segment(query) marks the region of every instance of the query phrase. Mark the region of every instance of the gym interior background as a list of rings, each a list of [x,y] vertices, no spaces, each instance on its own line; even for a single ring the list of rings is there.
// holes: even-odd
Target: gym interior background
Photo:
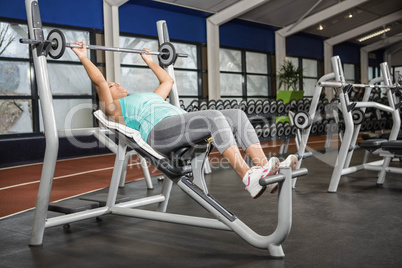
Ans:
[[[361,49],[372,44],[383,44],[368,53],[368,80],[381,75],[379,64],[389,60],[391,73],[402,72],[401,34],[402,30],[401,2],[394,0],[370,0],[359,4],[333,16],[322,17],[320,21],[286,37],[286,59],[303,70],[303,77],[298,81],[297,90],[304,91],[304,98],[311,98],[318,79],[328,72],[325,68],[325,42],[361,27],[367,26],[370,30],[352,36],[333,46],[332,55],[338,55],[342,61],[346,81],[352,83],[363,83],[361,73]],[[241,101],[277,100],[276,33],[287,26],[303,24],[307,18],[346,1],[286,0],[271,0],[226,22],[219,26],[220,99]],[[186,108],[196,99],[199,103],[210,100],[211,89],[208,85],[207,38],[206,20],[211,16],[239,2],[235,0],[207,1],[189,1],[185,0],[167,1],[130,0],[119,7],[120,47],[145,48],[158,51],[156,20],[166,20],[171,40],[177,51],[188,54],[189,58],[179,58],[174,66],[180,98]],[[28,38],[24,1],[0,1],[0,25],[14,40],[0,55],[0,168],[39,163],[43,160],[45,140],[37,87],[29,47],[18,42],[19,38]],[[91,112],[96,102],[96,93],[81,64],[72,52],[67,49],[63,57],[57,60],[48,58],[49,70],[54,101],[58,129],[95,127],[97,124]],[[104,45],[103,0],[76,1],[62,1],[40,0],[40,10],[46,36],[51,29],[61,29],[69,42],[85,40],[87,44]],[[155,80],[138,55],[121,53],[121,82],[131,93],[148,91],[156,85]],[[59,159],[65,159],[111,153],[105,148],[93,147],[85,149],[78,148],[65,139],[60,139]],[[90,50],[90,58],[101,70],[105,71],[105,58],[103,52]],[[356,40],[372,32],[389,28],[387,32],[363,42]],[[95,139],[82,137],[82,142],[91,143]],[[395,18],[386,20],[395,13]]]
[[[255,10],[243,15],[245,19],[233,19],[219,27],[220,52],[221,99],[276,99],[275,31],[294,22],[312,7],[315,1],[302,1],[298,6],[285,8],[287,4],[269,4],[264,14]],[[165,19],[170,27],[170,38],[180,51],[189,54],[189,58],[178,58],[175,67],[180,96],[187,106],[193,100],[208,100],[206,19],[213,14],[236,1],[203,1],[193,8],[182,6],[180,2],[170,4],[166,1],[129,1],[119,8],[120,32],[120,47],[134,46],[138,48],[148,47],[157,51],[156,20]],[[7,113],[2,113],[0,167],[34,162],[42,160],[44,149],[43,129],[34,74],[30,60],[29,47],[18,43],[19,38],[28,38],[25,9],[22,2],[6,3],[2,1],[0,15],[2,26],[10,26],[8,31],[15,37],[15,41],[0,55],[0,61],[2,72],[0,100],[2,107],[7,107]],[[369,1],[335,16],[335,18],[322,18],[331,33],[326,33],[327,29],[320,31],[316,29],[320,23],[308,28],[306,32],[298,32],[286,38],[286,57],[304,70],[303,79],[299,81],[298,89],[305,91],[304,97],[311,97],[317,80],[324,74],[323,53],[323,41],[331,35],[337,35],[375,19],[386,16],[400,9],[398,1],[388,1],[384,3],[377,1]],[[84,40],[91,44],[103,44],[103,1],[88,1],[86,6],[80,6],[80,1],[57,3],[45,0],[40,7],[46,36],[50,29],[57,28],[63,30],[67,40]],[[64,124],[69,111],[78,105],[91,104],[96,102],[95,92],[83,68],[69,49],[60,60],[49,60],[51,81],[55,104],[58,128],[70,128]],[[347,81],[360,83],[360,48],[368,44],[368,40],[362,44],[356,41],[356,37],[361,37],[363,34],[334,46],[332,55],[339,55],[342,61]],[[145,68],[137,54],[121,54],[121,81],[127,89],[134,88],[136,92],[145,90],[154,84],[131,84],[139,77],[151,78],[152,74]],[[369,79],[379,76],[379,65],[383,60],[387,46],[370,52],[369,63]],[[67,142],[61,142],[61,158],[95,153],[93,149],[78,150]],[[94,125],[94,121],[90,114],[85,112],[75,115],[73,127],[90,127]],[[101,69],[104,65],[103,52],[90,51],[91,59]],[[400,51],[393,54],[391,67],[395,69],[402,65]],[[396,19],[390,32],[386,33],[389,38],[400,32],[401,27]],[[326,1],[317,6],[310,15],[332,5],[338,1]],[[343,18],[351,12],[355,13],[354,18]],[[152,79],[144,79],[150,83],[157,83]],[[22,148],[33,148],[28,152]],[[294,1],[285,1],[296,5]],[[277,12],[284,12],[281,17]],[[259,16],[262,23],[257,23]]]

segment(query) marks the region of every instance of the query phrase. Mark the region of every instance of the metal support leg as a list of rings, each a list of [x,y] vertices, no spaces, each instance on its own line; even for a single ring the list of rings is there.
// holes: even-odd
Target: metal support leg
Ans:
[[[108,194],[106,206],[111,207],[115,205],[117,194],[118,189],[121,176],[123,167],[124,165],[127,146],[123,140],[124,139],[119,139],[118,149],[116,155],[115,162],[112,175],[111,181]]]
[[[35,72],[40,99],[45,135],[46,147],[39,187],[30,240],[29,246],[38,246],[42,245],[43,238],[51,190],[58,153],[59,144],[58,139],[58,135],[53,107],[52,96],[48,73],[46,57],[38,53],[36,46],[31,46]],[[25,1],[30,37],[36,39],[43,39],[42,25],[39,14],[39,7],[37,2],[32,0]]]

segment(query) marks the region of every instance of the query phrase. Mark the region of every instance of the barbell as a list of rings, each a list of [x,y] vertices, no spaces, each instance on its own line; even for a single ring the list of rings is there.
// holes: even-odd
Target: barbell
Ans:
[[[367,88],[365,87],[372,88],[399,88],[399,89],[401,88],[394,85],[381,85],[363,84],[351,84],[342,82],[338,82],[324,81],[322,82],[318,82],[318,85],[322,87],[332,87],[339,88],[347,86],[355,87],[360,88]]]
[[[160,47],[158,52],[151,51],[149,52],[144,50],[128,48],[109,47],[105,46],[93,45],[87,45],[86,48],[88,49],[110,51],[116,52],[145,54],[156,55],[158,56],[159,61],[162,66],[168,66],[175,63],[178,57],[188,57],[188,54],[177,53],[174,46],[169,42],[164,42]],[[63,56],[66,47],[74,48],[74,47],[78,48],[83,47],[79,45],[71,43],[67,43],[63,31],[56,29],[52,29],[49,33],[46,40],[36,40],[20,38],[20,43],[36,45],[42,43],[46,43],[48,44],[47,48],[49,56],[54,59],[58,59]]]

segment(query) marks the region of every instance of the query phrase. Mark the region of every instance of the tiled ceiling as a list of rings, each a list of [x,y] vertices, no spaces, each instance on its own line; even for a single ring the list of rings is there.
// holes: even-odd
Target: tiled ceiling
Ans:
[[[353,29],[398,11],[402,10],[402,0],[370,0],[358,6],[340,14],[328,17],[323,17],[321,22],[304,30],[303,32],[321,36],[325,38],[330,38],[349,31]],[[271,0],[244,14],[238,18],[246,20],[269,25],[281,28],[295,23],[305,14],[309,11],[308,16],[316,13],[337,4],[343,1],[333,0]],[[212,13],[216,13],[240,1],[241,0],[158,0],[156,1]],[[402,33],[402,15],[399,19],[386,25],[378,25],[378,28],[352,38],[347,41],[358,43],[357,38],[370,33],[383,29],[383,27],[391,27],[390,31],[382,35],[363,42],[360,44],[367,45],[386,38]],[[318,30],[320,23],[323,27],[323,30]],[[352,17],[348,18],[351,13]]]

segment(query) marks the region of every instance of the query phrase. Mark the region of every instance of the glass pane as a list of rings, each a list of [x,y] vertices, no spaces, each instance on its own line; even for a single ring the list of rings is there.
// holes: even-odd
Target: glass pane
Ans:
[[[303,76],[312,77],[317,77],[317,62],[316,60],[302,59],[303,69]]]
[[[220,70],[223,71],[240,72],[241,70],[241,52],[237,50],[221,49],[219,54],[220,58]]]
[[[21,38],[28,38],[28,29],[26,25],[14,24],[7,23],[3,22],[0,22],[0,32],[7,30],[5,34],[6,38],[5,40],[13,40],[8,47],[4,50],[5,45],[0,46],[0,54],[2,57],[29,58],[29,45],[25,44],[21,44],[18,40]]]
[[[0,100],[0,112],[1,116],[0,125],[0,134],[24,133],[33,132],[32,121],[32,104],[31,100]]]
[[[30,95],[31,91],[29,66],[29,62],[20,62],[0,61],[0,95]]]
[[[174,65],[174,67],[178,68],[197,69],[197,49],[196,45],[185,44],[181,43],[172,43],[176,49],[176,53],[188,54],[187,55],[189,56],[187,58],[183,57],[178,57]]]
[[[175,71],[176,84],[177,86],[179,96],[184,95],[191,95],[198,96],[198,85],[197,80],[198,82],[198,77],[197,72],[185,71]]]
[[[64,34],[67,43],[80,42],[84,40],[87,45],[90,44],[89,32],[85,31],[81,31],[71,30],[61,29]],[[75,54],[71,49],[71,48],[66,47],[65,51],[62,57],[57,60],[72,61],[79,61],[78,57]],[[44,27],[43,29],[45,38],[47,38],[49,32],[55,28]],[[90,58],[90,54],[88,50],[88,58]]]
[[[92,95],[91,82],[83,66],[81,65],[54,64],[53,64],[49,63],[48,66],[48,70],[51,88],[53,95]]]
[[[65,129],[84,128],[93,127],[93,117],[92,113],[93,109],[92,99],[54,99],[53,102],[55,116],[57,129],[61,130]],[[40,131],[44,131],[43,124],[42,111],[40,109]]]
[[[159,82],[157,78],[150,68],[134,68],[121,67],[121,83],[124,88],[128,91],[128,94],[131,94],[143,92],[152,92],[159,86]]]
[[[268,73],[267,56],[267,55],[262,53],[246,52],[246,68],[248,73],[257,73],[266,74]]]
[[[268,78],[265,76],[252,75],[248,75],[247,78],[247,96],[252,96],[259,95],[268,96]]]
[[[317,84],[318,79],[310,79],[306,78],[302,80],[304,81],[303,82],[304,96],[313,96],[315,88]]]
[[[143,50],[141,49],[147,48],[151,50],[152,51],[158,51],[158,41],[156,40],[142,38],[128,37],[121,36],[120,35],[119,40],[120,47]],[[121,53],[120,56],[120,60],[121,64],[139,65],[143,65],[146,66],[145,62],[141,58],[140,54],[134,53]],[[157,56],[152,56],[153,60],[158,63],[158,59]]]
[[[220,74],[220,79],[221,95],[231,96],[236,95],[238,95],[242,96],[242,86],[243,80],[242,75],[238,74]]]
[[[369,65],[368,70],[368,80],[371,81],[374,77],[373,76],[374,72],[373,67],[370,67]]]
[[[395,67],[394,79],[396,83],[397,81],[401,86],[402,82],[402,67]]]
[[[299,66],[298,58],[292,57],[286,57],[286,61],[291,61],[293,65],[294,65],[297,69]]]
[[[353,82],[355,81],[355,74],[354,65],[352,64],[345,64],[343,65],[345,80],[349,80]]]

